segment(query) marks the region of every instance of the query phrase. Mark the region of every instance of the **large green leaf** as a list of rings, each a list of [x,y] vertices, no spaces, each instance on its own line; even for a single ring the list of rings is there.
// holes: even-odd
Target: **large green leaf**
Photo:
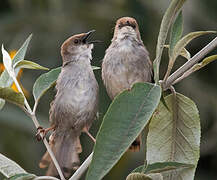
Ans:
[[[0,171],[5,177],[9,178],[17,174],[26,174],[27,172],[18,165],[18,164],[11,160],[6,157],[0,153]]]
[[[0,98],[1,98],[12,103],[22,106],[24,105],[24,95],[23,97],[22,93],[18,92],[20,93],[15,92],[12,88],[8,87],[2,88],[0,86]]]
[[[169,112],[161,102],[153,115],[149,125],[149,133],[147,139],[147,158],[148,164],[151,164],[157,162],[173,161],[188,164],[194,165],[194,167],[186,169],[180,171],[173,170],[164,177],[165,180],[192,180],[194,176],[195,171],[199,157],[200,135],[200,121],[198,111],[196,106],[193,101],[181,94],[176,94],[176,100],[174,100],[174,95],[170,95],[165,98],[166,103],[170,109]]]
[[[50,71],[41,75],[35,82],[33,88],[33,94],[35,101],[39,101],[39,100],[48,89],[52,87],[55,83],[57,79],[59,74],[61,71],[61,67],[59,67],[54,69],[53,69]]]
[[[165,13],[161,22],[160,30],[159,32],[157,44],[156,51],[156,57],[153,63],[154,73],[155,84],[156,83],[158,83],[159,79],[159,68],[162,54],[165,43],[167,37],[168,31],[173,20],[176,15],[176,14],[181,8],[186,0],[172,0],[172,1],[169,6]]]
[[[161,89],[159,86],[148,83],[136,83],[131,90],[125,90],[115,98],[104,117],[102,124],[96,138],[96,143],[94,147],[94,152],[92,162],[89,168],[86,179],[89,180],[98,180],[105,176],[108,171],[113,167],[123,154],[127,150],[131,144],[147,124],[160,100],[161,94]]]
[[[26,60],[22,60],[14,64],[14,68],[19,68],[22,69],[20,68],[33,69],[48,70],[49,70],[49,69],[38,64],[34,62]]]
[[[17,52],[12,61],[12,65],[19,61],[24,59],[28,45],[32,37],[32,35],[30,35]],[[1,73],[0,78],[0,87],[8,87],[12,85],[13,81],[13,80],[10,76],[6,70],[5,70]],[[2,99],[0,99],[0,110],[2,109],[5,103],[6,102]],[[17,75],[20,69],[21,68],[17,68],[15,71],[16,76]]]

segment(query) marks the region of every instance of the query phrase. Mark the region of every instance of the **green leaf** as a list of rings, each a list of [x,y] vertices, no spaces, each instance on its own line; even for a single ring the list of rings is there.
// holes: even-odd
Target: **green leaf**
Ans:
[[[180,39],[182,37],[183,29],[183,21],[182,12],[181,10],[177,17],[173,25],[171,31],[170,40],[169,57],[170,57],[176,44]]]
[[[179,55],[180,55],[183,48],[185,48],[185,47],[189,42],[198,37],[202,35],[213,33],[217,33],[216,31],[198,31],[196,32],[192,32],[186,35],[177,42],[174,48],[172,54],[171,52],[171,56],[170,61],[175,62],[175,61],[178,56]]]
[[[32,35],[30,35],[17,52],[12,61],[12,66],[17,62],[24,59],[28,45],[31,39]],[[0,78],[0,87],[8,87],[12,85],[13,81],[13,80],[8,73],[7,70],[5,70],[1,73]],[[2,109],[5,103],[6,102],[2,99],[0,99],[0,109]],[[15,71],[16,77],[20,69],[18,67]]]
[[[217,55],[213,55],[208,57],[207,57],[200,63],[196,64],[192,67],[192,71],[194,72],[202,68],[215,60],[217,60]]]
[[[24,174],[28,173],[18,165],[18,164],[11,160],[6,157],[0,153],[0,171],[5,177],[9,178],[17,174],[23,174],[26,173]]]
[[[25,60],[22,60],[14,64],[14,68],[18,68],[23,69],[21,68],[32,69],[38,69],[45,70],[49,70],[49,69],[38,64],[34,62]]]
[[[188,164],[194,165],[194,167],[186,169],[182,171],[177,171],[173,170],[165,177],[165,180],[180,179],[180,178],[184,180],[189,179],[193,179],[195,171],[199,157],[200,137],[200,123],[199,114],[196,106],[193,101],[183,95],[176,93],[176,100],[174,100],[174,96],[170,95],[165,98],[165,100],[171,112],[170,113],[161,102],[153,115],[149,125],[149,133],[147,139],[147,160],[150,165],[157,162],[172,161]]]
[[[24,59],[25,57],[26,52],[30,41],[32,37],[32,34],[29,35],[29,36],[18,51],[17,52],[14,57],[12,61],[12,65],[14,66],[14,64]]]
[[[107,173],[116,163],[120,159],[124,152],[128,149],[131,144],[141,132],[147,124],[160,100],[161,94],[161,90],[160,86],[147,83],[135,83],[131,90],[125,90],[115,98],[104,117],[102,124],[96,138],[96,143],[94,147],[94,152],[92,161],[88,171],[86,179],[89,180],[98,180],[103,178]]]
[[[9,180],[35,180],[33,179],[37,177],[33,174],[32,174],[20,173],[22,174],[17,174],[9,178]]]
[[[41,75],[35,82],[33,88],[33,94],[35,101],[39,101],[39,100],[43,95],[44,94],[45,94],[47,90],[54,86],[58,77],[60,72],[61,72],[61,67],[59,67],[54,69],[53,69],[48,72]]]
[[[23,93],[18,92],[20,93],[15,92],[12,88],[8,87],[2,88],[0,86],[0,98],[1,98],[12,103],[23,106],[24,104],[24,98],[22,94]]]
[[[154,75],[155,83],[157,83],[158,85],[159,77],[159,68],[162,54],[165,43],[167,37],[168,31],[173,20],[176,15],[177,12],[181,9],[183,5],[186,0],[172,0],[172,1],[169,6],[164,15],[162,20],[158,37],[157,45],[156,50],[156,57],[153,63],[154,71]]]

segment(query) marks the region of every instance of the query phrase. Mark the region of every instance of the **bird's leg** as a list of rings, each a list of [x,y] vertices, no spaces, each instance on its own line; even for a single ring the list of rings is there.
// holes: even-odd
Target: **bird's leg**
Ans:
[[[44,139],[44,138],[46,135],[50,130],[54,130],[56,127],[56,125],[52,125],[51,127],[47,128],[46,129],[40,126],[37,128],[37,132],[35,136],[36,136],[37,140],[40,141],[42,139]],[[41,138],[40,134],[41,134],[42,132],[43,136],[42,134],[43,137]]]
[[[93,141],[95,143],[96,143],[96,139],[92,136],[88,130],[89,129],[85,126],[82,131],[86,133]]]

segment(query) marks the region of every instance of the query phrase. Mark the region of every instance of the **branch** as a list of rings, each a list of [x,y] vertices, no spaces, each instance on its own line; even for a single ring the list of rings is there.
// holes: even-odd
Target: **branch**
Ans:
[[[25,112],[29,114],[29,115],[33,121],[34,124],[37,129],[40,125],[36,117],[34,112],[32,110],[29,104],[28,103],[27,99],[26,99],[24,94],[16,78],[16,76],[14,76],[12,77],[16,86],[19,91],[20,92],[21,92],[24,97],[24,103],[26,107],[26,108]],[[65,180],[65,179],[62,172],[60,167],[50,147],[45,137],[44,139],[42,134],[40,134],[42,138],[48,152],[57,170],[59,175],[60,175],[61,180]]]
[[[169,77],[166,82],[162,82],[162,86],[164,90],[167,90],[170,86],[175,84],[176,83],[180,81],[175,81],[179,78],[188,70],[192,67],[208,54],[210,52],[215,48],[217,47],[217,37],[216,37],[208,44],[196,54],[191,58],[182,66],[171,75]]]
[[[93,153],[93,151],[83,163],[77,170],[69,180],[78,180],[86,170],[90,164],[92,160]]]

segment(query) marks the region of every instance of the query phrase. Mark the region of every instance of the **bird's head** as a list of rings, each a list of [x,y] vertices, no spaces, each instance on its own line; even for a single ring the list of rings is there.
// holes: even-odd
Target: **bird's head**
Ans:
[[[114,33],[113,40],[124,39],[129,37],[132,38],[136,39],[140,41],[141,39],[139,29],[139,27],[135,19],[131,17],[123,17],[119,19],[116,22],[115,29]]]
[[[97,41],[89,41],[89,38],[92,33],[96,31],[94,30],[92,30],[86,33],[83,33],[75,35],[74,35],[69,38],[62,44],[61,49],[61,54],[63,59],[63,63],[64,62],[71,60],[70,61],[73,59],[77,59],[77,57],[84,56],[91,56],[91,51],[93,48],[93,43]]]

